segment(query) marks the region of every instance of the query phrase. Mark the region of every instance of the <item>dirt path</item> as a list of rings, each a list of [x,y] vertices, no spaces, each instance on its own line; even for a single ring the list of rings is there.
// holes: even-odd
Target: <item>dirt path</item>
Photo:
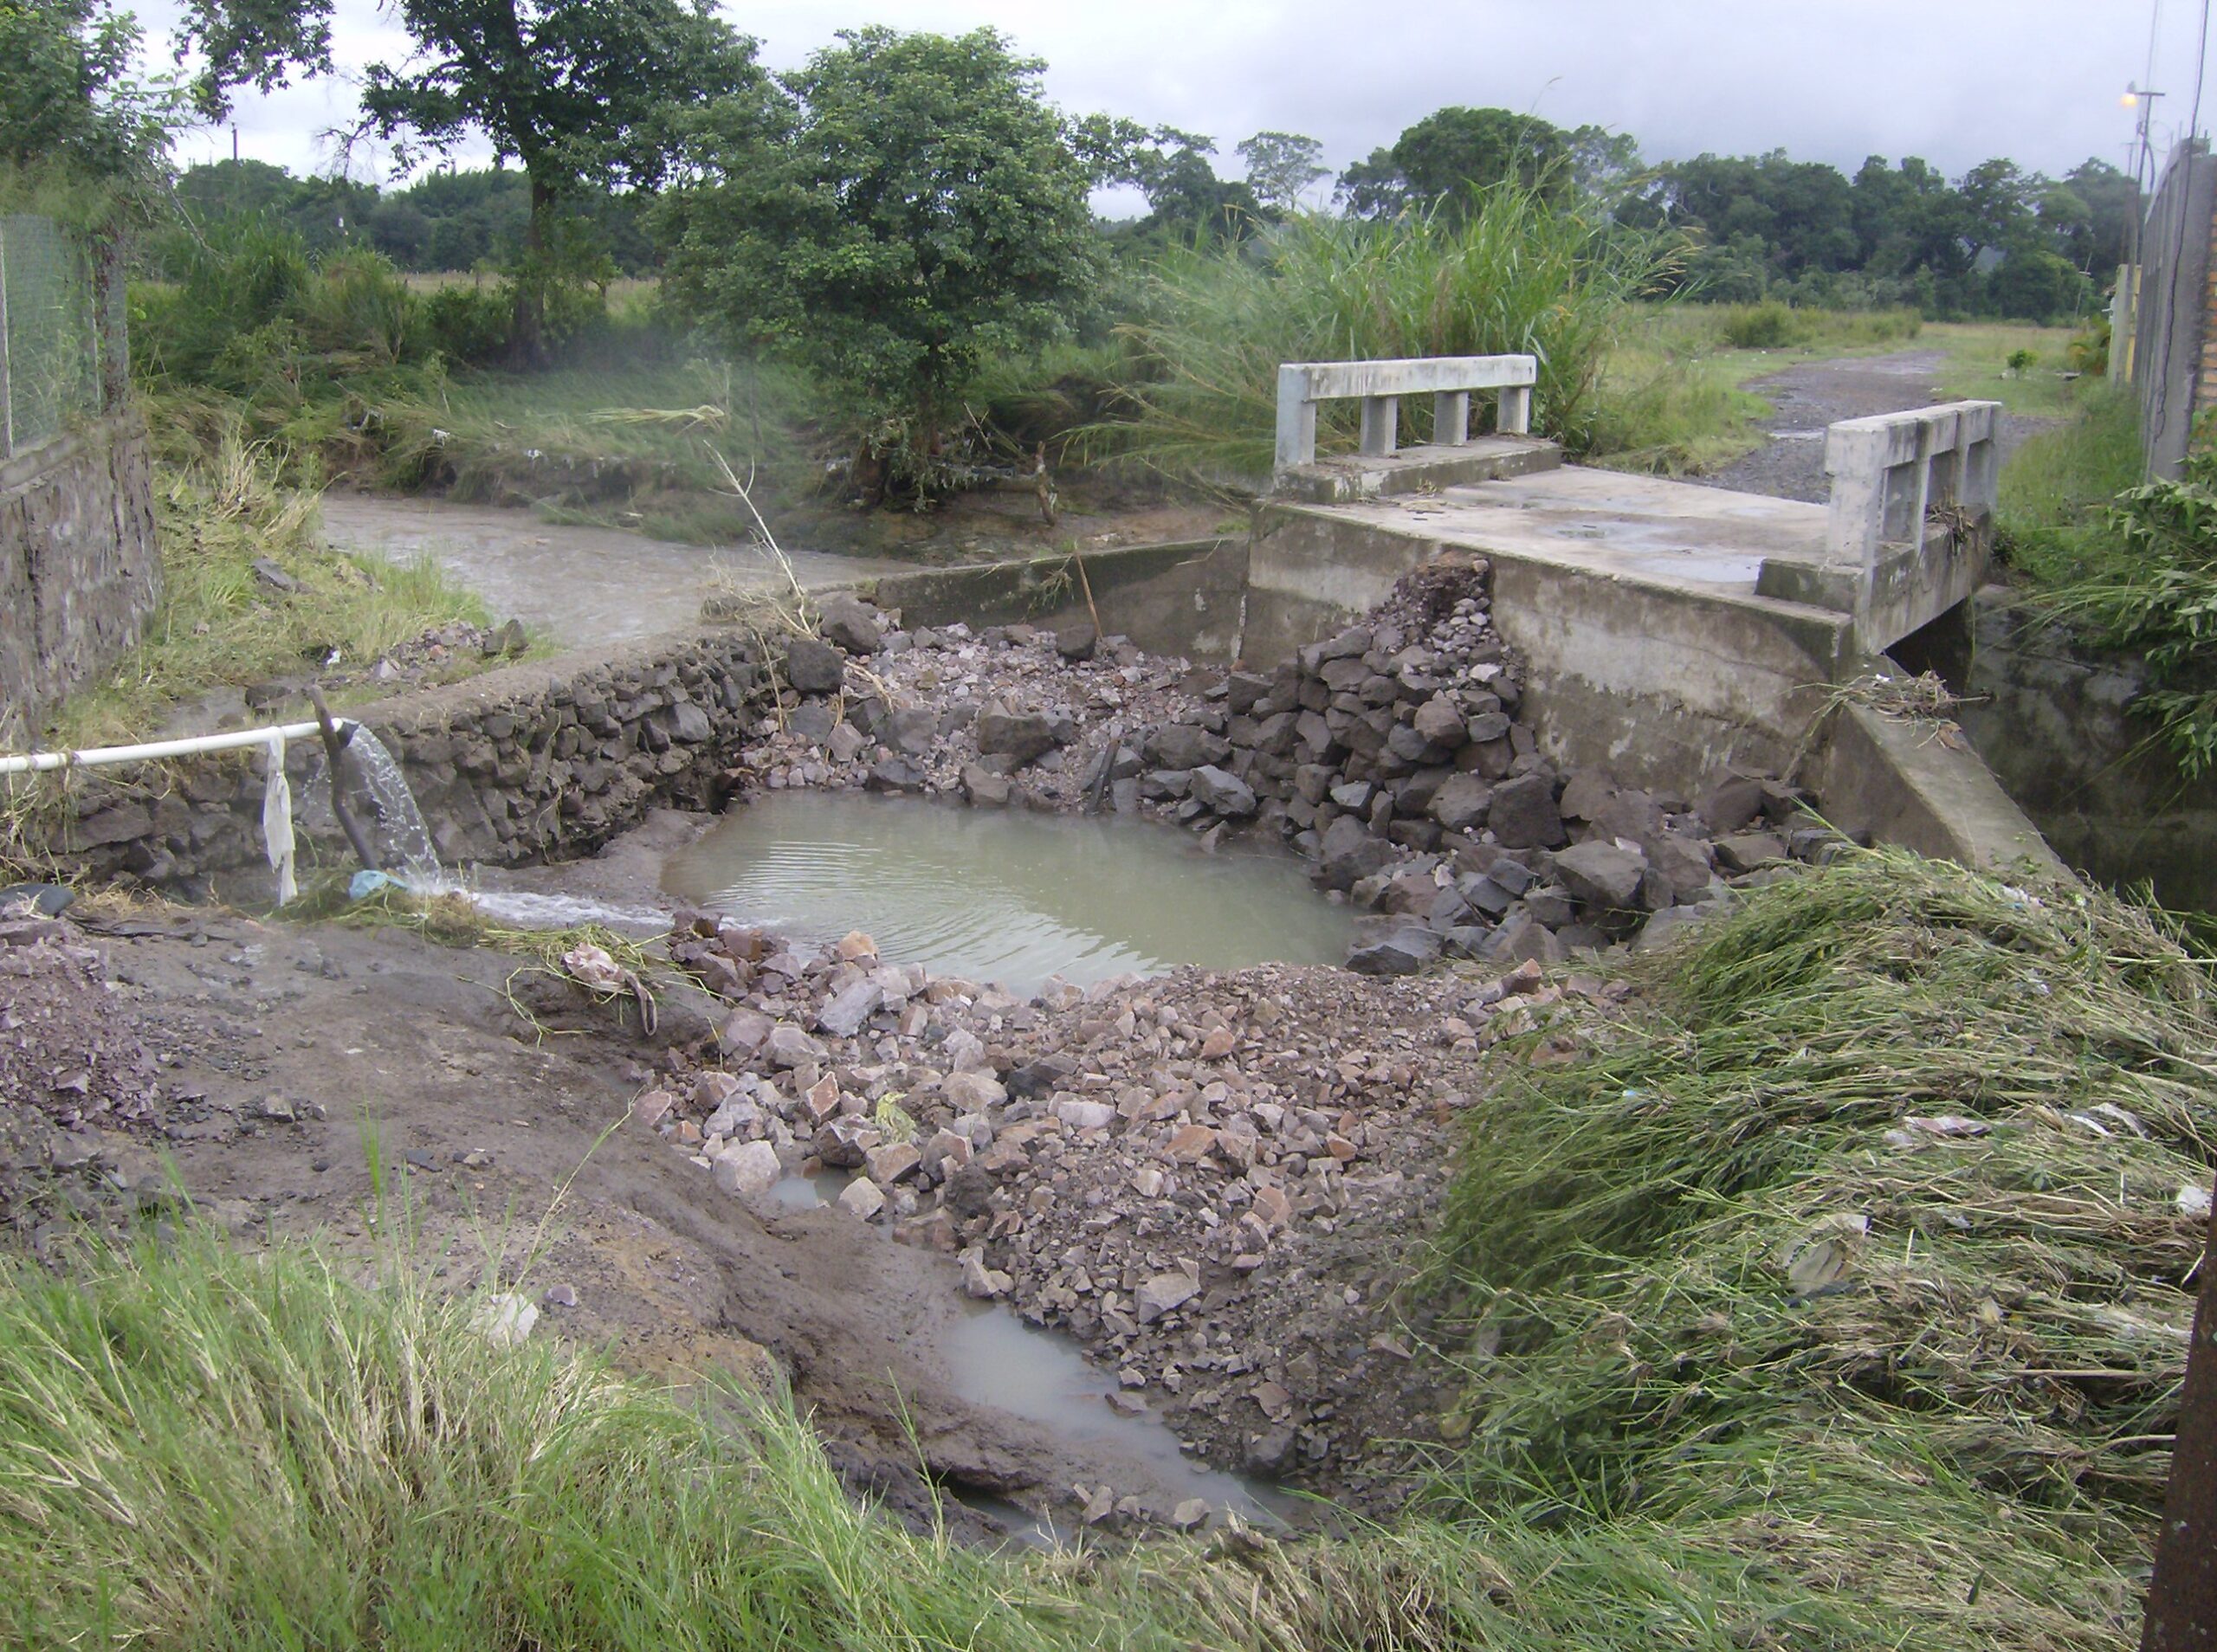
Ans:
[[[784,588],[785,574],[767,552],[753,546],[701,547],[660,541],[616,529],[546,524],[523,511],[429,500],[333,493],[322,502],[326,533],[334,545],[408,561],[428,554],[484,599],[499,620],[513,616],[567,649],[595,647],[682,628],[696,622],[702,599],[713,590],[736,587]],[[911,565],[886,558],[789,551],[795,577],[806,587],[822,586],[903,571]]]
[[[1945,361],[1942,352],[1924,350],[1803,364],[1751,382],[1749,388],[1768,398],[1776,408],[1764,445],[1713,474],[1686,479],[1722,488],[1821,503],[1828,497],[1829,485],[1823,469],[1824,433],[1829,423],[1907,410],[1950,399],[1935,381]],[[2027,435],[2050,421],[2005,414],[2001,438],[2004,460]]]

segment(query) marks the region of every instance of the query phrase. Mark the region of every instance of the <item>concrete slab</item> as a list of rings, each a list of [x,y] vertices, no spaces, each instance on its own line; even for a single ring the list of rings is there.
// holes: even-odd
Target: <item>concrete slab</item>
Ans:
[[[1470,487],[1452,487],[1432,494],[1347,502],[1322,508],[1387,532],[1415,534],[1491,554],[1522,556],[1688,590],[1754,595],[1763,563],[1769,559],[1824,565],[1826,513],[1823,507],[1621,473],[1567,466]]]

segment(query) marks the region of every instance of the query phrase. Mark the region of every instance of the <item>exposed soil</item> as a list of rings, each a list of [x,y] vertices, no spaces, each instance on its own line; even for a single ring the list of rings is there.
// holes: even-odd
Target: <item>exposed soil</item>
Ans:
[[[1933,381],[1945,361],[1942,352],[1925,350],[1803,364],[1754,381],[1748,387],[1771,400],[1776,410],[1765,444],[1713,474],[1687,479],[1725,489],[1822,503],[1829,497],[1829,481],[1823,470],[1824,432],[1832,423],[1923,407],[1949,398]],[[2000,439],[2004,461],[2025,437],[2051,421],[2013,414],[2003,415]]]
[[[657,1035],[643,1038],[628,1009],[493,952],[441,949],[403,932],[262,923],[236,915],[156,909],[97,932],[68,920],[14,920],[0,934],[0,1075],[7,1097],[0,1204],[17,1236],[47,1255],[74,1242],[83,1216],[112,1227],[169,1220],[176,1187],[242,1238],[319,1236],[366,1258],[386,1233],[412,1229],[415,1255],[462,1288],[492,1271],[546,1303],[542,1326],[639,1371],[684,1379],[717,1366],[746,1376],[782,1369],[852,1483],[918,1519],[929,1512],[931,1480],[1045,1507],[1068,1500],[1074,1483],[1115,1484],[1161,1520],[1192,1490],[1103,1446],[1078,1456],[1050,1430],[966,1400],[951,1388],[941,1337],[966,1310],[955,1261],[864,1229],[837,1208],[769,1216],[731,1197],[648,1129],[625,1120],[631,1099],[674,1046],[710,1036],[703,997],[664,990]],[[987,1540],[999,1529],[993,1519],[949,1505],[957,1534]]]

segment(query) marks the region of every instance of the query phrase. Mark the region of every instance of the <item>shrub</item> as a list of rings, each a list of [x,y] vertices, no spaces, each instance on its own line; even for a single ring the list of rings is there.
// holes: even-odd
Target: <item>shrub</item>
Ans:
[[[1796,312],[1783,303],[1772,300],[1757,304],[1733,307],[1723,314],[1721,329],[1725,341],[1735,347],[1747,349],[1768,349],[1785,347],[1802,342],[1807,332]]]

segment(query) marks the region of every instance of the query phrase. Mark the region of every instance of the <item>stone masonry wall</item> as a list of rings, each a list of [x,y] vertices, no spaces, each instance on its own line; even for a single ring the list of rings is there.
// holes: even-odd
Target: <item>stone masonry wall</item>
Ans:
[[[0,748],[19,749],[38,732],[52,709],[71,688],[135,645],[160,593],[146,438],[135,416],[115,416],[0,463]]]
[[[2129,658],[2075,655],[2064,638],[2025,623],[2003,590],[1990,588],[1969,606],[1975,632],[1961,720],[1978,752],[2065,861],[2107,884],[2152,883],[2159,900],[2179,910],[2217,911],[2217,788],[2186,782],[2164,752],[2143,750],[2156,725],[2130,709],[2144,687],[2144,673]]]
[[[364,721],[393,752],[423,812],[442,861],[513,864],[587,854],[659,806],[705,807],[717,800],[721,774],[741,741],[762,674],[751,639],[738,630],[709,629],[646,645],[604,661],[533,662],[498,669],[462,683],[382,701],[363,713]],[[271,887],[261,829],[267,757],[260,750],[131,770],[90,771],[73,778],[53,862],[61,869],[105,880],[125,874],[178,894],[255,900]],[[352,866],[352,858],[312,777],[324,766],[319,741],[288,744],[300,868]],[[375,817],[365,794],[350,792],[360,819]],[[272,717],[297,718],[301,707],[270,707]]]

